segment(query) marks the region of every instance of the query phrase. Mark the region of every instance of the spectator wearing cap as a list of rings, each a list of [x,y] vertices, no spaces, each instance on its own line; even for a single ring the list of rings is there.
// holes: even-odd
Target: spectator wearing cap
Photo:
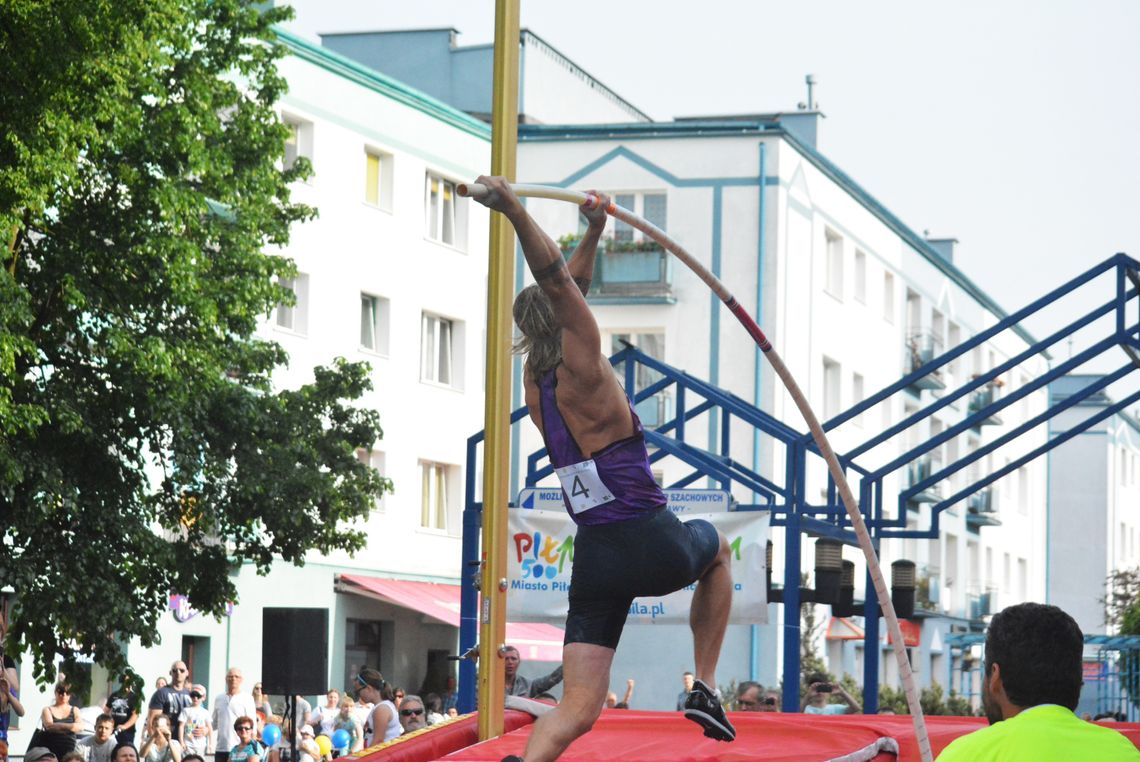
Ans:
[[[306,724],[301,727],[298,747],[299,753],[299,762],[320,762],[322,756],[320,748],[315,739],[314,727],[310,724]]]
[[[49,749],[45,747],[30,747],[25,753],[24,758],[24,762],[58,762],[55,754]]]
[[[182,710],[179,717],[179,741],[186,752],[202,756],[207,753],[213,730],[209,711],[202,706],[205,695],[205,689],[203,685],[191,685],[188,693],[192,703]]]
[[[95,723],[94,734],[79,741],[76,748],[81,751],[87,762],[110,762],[112,753],[118,742],[113,733],[115,723],[113,717],[109,714],[100,714]]]
[[[425,705],[419,695],[409,694],[401,701],[399,710],[400,718],[400,724],[404,733],[409,733],[423,728],[427,726]]]

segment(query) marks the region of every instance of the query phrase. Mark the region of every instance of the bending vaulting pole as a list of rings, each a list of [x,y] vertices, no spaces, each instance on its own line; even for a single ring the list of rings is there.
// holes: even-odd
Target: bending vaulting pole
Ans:
[[[873,545],[857,503],[837,458],[814,412],[781,358],[757,324],[724,285],[688,252],[662,230],[626,209],[610,202],[607,213],[641,231],[668,250],[684,263],[720,298],[753,338],[785,385],[803,416],[836,484],[864,554],[887,624],[923,761],[931,762],[933,757],[916,686],[907,656],[899,622]],[[597,202],[594,196],[581,192],[539,185],[514,184],[516,195],[565,201],[578,205]],[[487,193],[486,187],[475,183],[457,185],[458,195],[477,198]]]

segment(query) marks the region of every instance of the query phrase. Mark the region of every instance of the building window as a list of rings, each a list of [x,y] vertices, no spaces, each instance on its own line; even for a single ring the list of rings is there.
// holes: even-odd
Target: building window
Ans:
[[[825,420],[833,417],[840,412],[840,364],[825,357],[823,361],[823,416]]]
[[[863,252],[857,249],[855,252],[854,277],[854,299],[862,303],[866,304],[866,286],[867,264],[867,255]]]
[[[428,381],[457,388],[462,387],[463,333],[463,323],[428,313],[423,313],[421,321],[421,380]]]
[[[393,190],[392,186],[393,164],[393,159],[392,155],[368,149],[365,152],[365,188],[364,199],[367,204],[381,209],[385,211],[392,211],[392,202]]]
[[[285,143],[285,150],[283,163],[286,169],[292,168],[299,157],[306,157],[311,163],[313,159],[313,126],[311,122],[286,114],[281,118],[288,130]]]
[[[385,453],[375,450],[366,450],[361,448],[356,450],[356,454],[358,461],[365,465],[374,469],[381,476],[386,476],[386,460]],[[376,498],[373,504],[373,510],[381,512],[384,508],[384,499],[382,494],[380,497]]]
[[[1018,502],[1018,512],[1022,515],[1028,515],[1030,502],[1030,486],[1028,468],[1024,466],[1017,470],[1018,480],[1018,494],[1017,498]]]
[[[421,461],[421,527],[456,534],[457,500],[458,467],[429,461]]]
[[[858,405],[864,401],[864,377],[858,373],[854,373],[852,380],[852,406]],[[863,414],[861,411],[853,420],[856,425],[863,426]]]
[[[827,292],[841,301],[843,297],[843,239],[838,235],[827,229],[825,233],[826,243],[826,271],[825,288]]]
[[[667,206],[667,195],[663,192],[646,192],[642,193],[616,193],[612,195],[614,203],[638,215],[659,228],[666,229]],[[645,239],[644,234],[622,221],[614,218],[612,235],[614,242],[631,242]]]
[[[1017,563],[1018,573],[1017,577],[1018,591],[1018,595],[1019,601],[1028,601],[1028,579],[1027,560],[1023,558],[1018,558]]]
[[[456,195],[455,183],[429,172],[426,177],[425,188],[426,236],[430,239],[465,251],[467,204]]]
[[[955,350],[961,343],[961,328],[953,322],[948,322],[948,327],[947,350]],[[952,376],[952,381],[961,381],[964,377],[962,371],[964,364],[963,356],[960,356],[951,361],[948,368],[949,372]],[[952,387],[955,384],[947,384]]]
[[[383,624],[378,621],[351,619],[346,619],[345,636],[345,658],[344,685],[352,686],[357,684],[357,676],[364,667],[370,666],[374,667],[380,663]]]
[[[360,339],[360,347],[387,356],[389,348],[390,305],[389,299],[369,294],[361,293]]]
[[[610,353],[615,354],[624,349],[628,342],[650,357],[663,362],[665,358],[665,334],[661,332],[647,332],[645,333],[619,333],[611,334],[610,343]],[[672,394],[667,390],[637,402],[635,409],[644,427],[654,428],[662,425],[673,417],[674,410]],[[634,370],[634,385],[633,393],[637,394],[662,378],[660,373],[646,365],[638,363]]]
[[[309,276],[304,273],[298,273],[294,278],[280,278],[278,282],[280,286],[293,292],[294,298],[294,304],[281,303],[276,310],[276,324],[279,328],[303,335],[307,333],[307,316],[309,296]]]
[[[884,272],[883,289],[883,318],[890,323],[894,323],[895,319],[895,292],[894,277],[891,272]]]

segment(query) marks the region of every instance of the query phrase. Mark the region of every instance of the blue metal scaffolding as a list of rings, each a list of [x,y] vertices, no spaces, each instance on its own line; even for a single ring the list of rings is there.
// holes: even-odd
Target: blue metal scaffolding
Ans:
[[[945,386],[931,383],[948,365],[1005,332],[1016,331],[1029,344],[1023,351],[951,390],[944,391],[907,417],[837,456],[857,492],[861,510],[877,551],[883,538],[938,538],[940,513],[960,503],[968,505],[972,529],[994,522],[987,514],[986,490],[996,481],[1107,418],[1140,401],[1140,391],[1131,393],[999,468],[972,480],[944,499],[930,489],[976,463],[1140,368],[1140,263],[1120,253],[940,355],[918,352],[919,361],[901,379],[822,424],[825,431],[833,431],[895,395],[905,395],[913,403],[922,399],[922,390]],[[653,462],[670,457],[690,469],[667,487],[682,488],[709,478],[723,489],[752,495],[738,510],[770,510],[772,526],[785,526],[783,685],[785,711],[798,711],[800,670],[800,572],[803,535],[834,538],[856,547],[849,519],[829,475],[824,502],[809,500],[806,487],[808,471],[822,462],[810,434],[794,428],[739,397],[627,346],[611,358],[635,407],[666,391],[675,399],[674,412],[645,434]],[[1119,368],[972,452],[938,468],[931,455],[954,436],[999,421],[1001,412],[1089,361],[1116,348],[1123,350],[1126,360]],[[1023,321],[1048,309],[1059,299],[1108,276],[1114,278],[1113,298],[1038,342],[1021,329]],[[998,393],[1001,375],[1089,328],[1099,326],[1110,317],[1113,328],[1081,350],[1004,397]],[[873,586],[868,578],[864,606],[864,712],[877,713],[880,658],[879,606]],[[468,439],[463,539],[464,568],[473,572],[477,569],[482,505],[475,491],[477,458],[483,435],[481,431]],[[869,465],[872,451],[961,399],[967,412],[959,422],[914,445],[901,447],[898,455],[881,464]],[[784,462],[784,474],[762,474],[731,456],[733,425],[746,427],[749,446],[757,434],[767,437],[773,448],[773,462]],[[477,590],[465,580],[462,596],[460,639],[461,653],[475,644],[477,629]],[[688,428],[701,416],[718,418],[719,440],[711,446],[696,446],[686,438]],[[553,472],[541,449],[526,456],[525,486],[533,486]],[[474,663],[463,661],[460,672],[460,700],[469,710],[474,704]],[[907,518],[912,501],[931,501],[929,526],[908,529]],[[896,473],[911,476],[904,488],[890,495],[884,483]],[[639,389],[635,384],[639,367],[653,370],[659,379]],[[511,412],[512,426],[527,415],[524,407]]]

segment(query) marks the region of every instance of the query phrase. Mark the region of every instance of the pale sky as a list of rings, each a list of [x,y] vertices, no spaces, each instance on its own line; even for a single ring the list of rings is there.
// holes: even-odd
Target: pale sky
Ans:
[[[817,79],[815,95],[824,115],[818,148],[915,231],[960,239],[956,265],[1010,313],[1116,252],[1140,253],[1140,2],[1099,0],[960,0],[954,3],[878,2],[815,2],[628,0],[601,4],[521,0],[523,24],[657,121],[683,116],[791,110],[806,97],[805,73]],[[460,46],[493,41],[493,0],[295,0],[294,31],[315,40],[317,33],[443,27],[458,28]],[[1026,324],[1039,338],[1114,295],[1107,283],[1056,307],[1048,317]],[[1125,357],[1117,350],[1098,370],[1117,367]]]

